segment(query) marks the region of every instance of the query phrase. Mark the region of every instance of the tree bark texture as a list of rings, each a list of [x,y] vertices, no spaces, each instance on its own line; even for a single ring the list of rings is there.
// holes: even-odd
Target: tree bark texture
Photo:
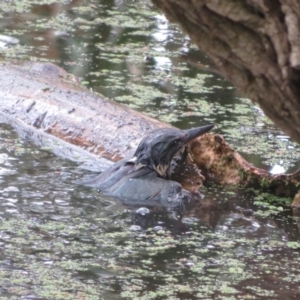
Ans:
[[[275,124],[296,141],[300,144],[300,2],[296,0],[152,0],[154,4],[162,10],[170,21],[178,23],[191,39],[203,52],[209,56],[219,73],[232,82],[238,88],[249,96],[252,101],[259,104],[263,111]]]

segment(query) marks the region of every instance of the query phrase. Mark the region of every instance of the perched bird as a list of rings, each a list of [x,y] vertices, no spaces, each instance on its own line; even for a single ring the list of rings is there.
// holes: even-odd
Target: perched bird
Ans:
[[[146,135],[140,143],[132,158],[128,159],[124,159],[116,163],[94,179],[84,182],[84,184],[98,188],[104,193],[121,199],[124,203],[132,205],[155,206],[161,206],[169,208],[178,207],[190,199],[191,193],[183,189],[179,183],[168,179],[171,172],[171,162],[176,153],[194,139],[204,134],[213,128],[213,124],[186,130],[182,130],[171,128],[158,129]]]

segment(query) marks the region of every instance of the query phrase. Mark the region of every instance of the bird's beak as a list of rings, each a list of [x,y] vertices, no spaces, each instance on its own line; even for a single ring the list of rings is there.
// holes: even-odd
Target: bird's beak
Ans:
[[[206,133],[211,130],[214,126],[214,124],[211,124],[207,125],[190,129],[186,130],[182,130],[186,133],[186,137],[184,139],[184,144],[186,144],[193,140],[194,139]]]

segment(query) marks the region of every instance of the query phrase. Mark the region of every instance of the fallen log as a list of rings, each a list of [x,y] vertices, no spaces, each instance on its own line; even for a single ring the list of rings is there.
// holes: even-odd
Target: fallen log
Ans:
[[[10,122],[23,137],[32,139],[40,145],[51,147],[56,154],[61,154],[63,146],[57,152],[57,145],[50,140],[53,136],[56,143],[59,139],[73,146],[64,145],[67,150],[62,154],[69,158],[83,156],[82,161],[86,160],[89,153],[93,155],[92,160],[95,161],[96,156],[115,162],[123,158],[131,156],[137,147],[140,140],[146,133],[159,128],[170,127],[170,125],[160,122],[120,104],[112,101],[90,91],[79,83],[77,79],[61,68],[51,63],[43,63],[29,62],[24,64],[8,63],[0,64],[0,110],[5,122]],[[204,178],[194,164],[189,159],[185,169],[177,168],[182,174],[176,177],[186,189],[197,189],[202,183]],[[96,164],[98,171],[103,171],[108,165],[102,161]],[[87,166],[95,165],[93,161]],[[80,148],[86,151],[85,155]]]
[[[22,65],[12,64],[1,64],[0,70],[1,102],[1,111],[7,115],[46,133],[52,135],[72,144],[77,145],[93,154],[115,161],[131,154],[135,149],[141,137],[150,131],[167,125],[139,113],[90,91],[79,84],[78,80],[61,68],[50,63],[37,63],[33,62]]]
[[[18,131],[35,140],[44,138],[56,141],[61,140],[65,142],[61,148],[69,148],[73,157],[75,152],[94,159],[102,157],[114,162],[132,155],[142,137],[151,130],[171,126],[165,123],[160,122],[96,94],[81,86],[77,79],[62,69],[50,63],[30,63],[22,64],[4,63],[0,64],[0,96],[1,114],[5,121],[11,123]],[[187,189],[195,192],[203,182],[204,178],[199,171],[200,169],[207,179],[223,185],[225,184],[242,185],[266,189],[271,191],[278,195],[292,197],[297,193],[300,180],[300,171],[293,174],[271,175],[265,170],[257,168],[250,164],[228,145],[220,135],[206,134],[192,143],[190,149],[190,154],[185,163],[178,158],[173,179],[178,181]],[[103,171],[104,165],[98,171]],[[51,147],[56,147],[54,142]]]

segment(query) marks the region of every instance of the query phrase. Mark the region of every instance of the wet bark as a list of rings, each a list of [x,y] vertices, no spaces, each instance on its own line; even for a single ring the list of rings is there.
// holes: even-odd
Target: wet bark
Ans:
[[[44,138],[53,140],[52,147],[57,147],[58,139],[65,142],[58,147],[71,149],[70,154],[75,155],[75,159],[84,152],[89,153],[95,157],[104,157],[112,161],[117,161],[122,158],[132,155],[142,137],[148,132],[158,128],[171,126],[153,119],[94,93],[81,86],[74,77],[67,73],[62,69],[50,63],[28,63],[23,65],[9,64],[0,64],[0,123],[5,117],[5,122],[11,123],[21,135],[36,141]],[[204,178],[200,171],[209,180],[221,184],[241,185],[261,188],[272,191],[278,195],[292,196],[296,194],[300,180],[300,172],[286,175],[271,175],[267,171],[254,167],[246,161],[233,149],[225,141],[221,135],[205,134],[191,144],[190,153],[186,160],[177,159],[177,165],[172,179],[179,181],[187,190],[196,191],[203,182]],[[55,153],[60,154],[59,150],[53,149]]]
[[[296,0],[233,0],[212,1],[208,0],[151,0],[154,4],[162,10],[169,20],[178,23],[200,49],[211,58],[215,69],[242,91],[246,93],[251,100],[259,104],[263,111],[275,124],[296,141],[300,144],[300,2]]]

